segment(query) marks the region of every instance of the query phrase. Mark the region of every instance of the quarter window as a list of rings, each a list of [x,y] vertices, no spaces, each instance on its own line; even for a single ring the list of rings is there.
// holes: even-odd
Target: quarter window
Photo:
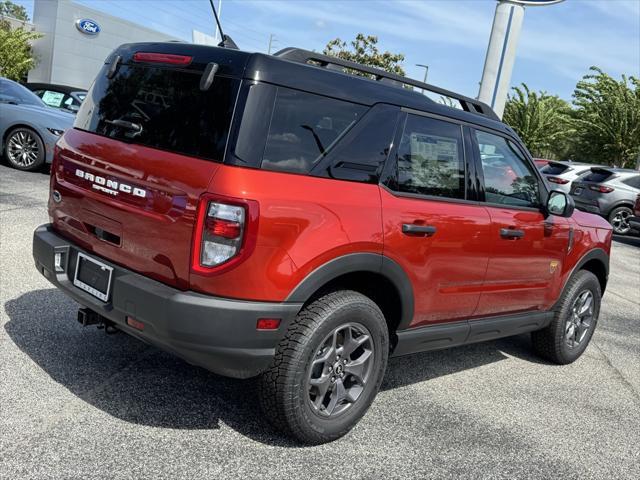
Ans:
[[[480,131],[476,131],[476,136],[480,152],[480,156],[484,175],[485,193],[485,200],[490,203],[502,204],[513,206],[540,207],[540,196],[538,179],[535,174],[532,167],[513,143],[503,137]]]
[[[265,169],[307,174],[342,138],[366,111],[366,107],[348,102],[285,88],[278,88],[277,95],[261,166]]]
[[[408,114],[398,151],[397,166],[397,189],[402,192],[459,199],[463,199],[465,195],[465,173],[461,127],[455,124],[426,117]]]

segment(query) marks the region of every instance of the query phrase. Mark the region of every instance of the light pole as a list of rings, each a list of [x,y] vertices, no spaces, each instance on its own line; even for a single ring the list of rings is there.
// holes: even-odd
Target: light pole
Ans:
[[[543,6],[562,2],[564,0],[498,0],[484,66],[479,92],[478,99],[490,106],[498,116],[502,117],[507,96],[510,86],[511,76],[516,54],[516,50],[524,15],[525,6]]]
[[[417,67],[420,67],[425,69],[423,83],[426,83],[429,69],[429,67],[428,65],[420,64],[416,64]]]

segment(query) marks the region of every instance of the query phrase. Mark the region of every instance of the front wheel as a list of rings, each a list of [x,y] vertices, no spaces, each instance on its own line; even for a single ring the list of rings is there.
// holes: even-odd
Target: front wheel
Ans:
[[[355,425],[368,409],[379,389],[386,367],[389,348],[389,336],[384,316],[377,305],[366,296],[352,291],[338,291],[324,296],[312,302],[301,311],[278,346],[271,367],[260,378],[260,401],[265,416],[281,431],[305,443],[318,444],[332,441],[344,435]]]
[[[25,171],[35,171],[42,167],[45,161],[45,149],[44,144],[39,135],[33,130],[29,128],[21,127],[13,130],[7,136],[4,148],[5,157],[9,165],[14,168]]]
[[[630,217],[634,214],[631,208],[625,206],[621,206],[616,208],[612,210],[609,216],[609,223],[612,225],[614,233],[622,235],[627,234],[631,228],[629,222]]]
[[[601,288],[597,277],[589,271],[580,270],[571,277],[559,301],[552,321],[546,328],[532,333],[532,341],[535,351],[542,357],[555,363],[562,364],[572,363],[580,357],[588,345],[595,330],[600,309],[601,299]]]

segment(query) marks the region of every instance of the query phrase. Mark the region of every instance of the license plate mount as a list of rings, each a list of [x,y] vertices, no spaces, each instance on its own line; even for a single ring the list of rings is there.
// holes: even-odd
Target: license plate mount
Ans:
[[[94,258],[80,252],[78,254],[73,282],[75,286],[104,302],[109,300],[111,286],[113,273],[113,268]]]

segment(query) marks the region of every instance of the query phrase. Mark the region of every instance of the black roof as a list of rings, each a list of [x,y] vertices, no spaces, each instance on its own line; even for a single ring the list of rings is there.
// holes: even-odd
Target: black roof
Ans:
[[[275,55],[247,52],[217,47],[176,42],[124,44],[114,51],[105,62],[109,63],[118,57],[122,63],[131,63],[134,52],[151,52],[193,56],[192,62],[185,69],[203,71],[211,61],[219,65],[216,75],[231,76],[270,83],[370,106],[377,103],[386,103],[443,116],[509,133],[516,136],[512,129],[500,121],[491,108],[477,100],[431,85],[361,65],[299,49],[286,48]],[[422,93],[418,92],[416,88],[422,89],[457,99],[467,111],[435,102]],[[348,70],[358,70],[377,76],[376,80],[344,72]],[[403,84],[414,88],[404,88]]]
[[[87,90],[83,88],[78,88],[70,86],[56,84],[42,83],[25,83],[24,86],[31,90],[47,89],[68,94],[75,92],[86,92]]]

